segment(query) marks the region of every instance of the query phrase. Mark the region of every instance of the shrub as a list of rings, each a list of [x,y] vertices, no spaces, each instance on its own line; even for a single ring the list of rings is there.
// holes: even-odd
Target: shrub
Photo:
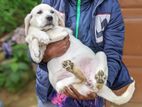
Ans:
[[[0,88],[2,89],[4,88],[11,92],[15,92],[19,90],[25,86],[29,81],[29,80],[33,79],[34,75],[34,73],[31,68],[32,68],[32,66],[28,56],[27,53],[28,50],[26,45],[21,44],[19,45],[15,45],[13,48],[13,57],[11,59],[7,60],[6,60],[0,64]]]
[[[16,27],[21,25],[22,23],[23,25],[24,19],[24,18],[29,11],[36,5],[41,1],[39,0],[0,0],[0,36],[4,35],[4,34],[9,32],[16,28]]]

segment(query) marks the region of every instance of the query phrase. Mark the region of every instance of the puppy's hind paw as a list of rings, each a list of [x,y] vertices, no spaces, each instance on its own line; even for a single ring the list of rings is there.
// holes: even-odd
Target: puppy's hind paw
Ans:
[[[72,72],[73,72],[74,63],[72,62],[70,61],[72,60],[67,60],[62,63],[63,69],[64,67],[67,71]]]
[[[103,70],[99,70],[96,74],[95,77],[96,83],[98,84],[96,84],[98,89],[101,89],[104,84],[106,80],[106,76]]]

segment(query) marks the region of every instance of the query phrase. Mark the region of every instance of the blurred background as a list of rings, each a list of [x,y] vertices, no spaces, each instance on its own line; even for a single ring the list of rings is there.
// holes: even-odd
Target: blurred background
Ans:
[[[31,63],[31,61],[29,57],[28,48],[24,40],[24,19],[27,13],[29,13],[32,8],[36,5],[40,3],[40,0],[0,0],[0,107],[36,107],[35,85],[35,73],[34,66],[36,66]]]
[[[27,107],[36,107],[35,84],[35,65],[32,64],[30,59],[29,56],[27,45],[25,44],[24,37],[24,18],[29,11],[36,5],[40,3],[40,0],[0,0],[0,107],[25,107],[25,103]],[[142,24],[142,0],[119,0],[121,5],[125,23],[126,27],[125,39],[124,50],[124,56],[123,58],[124,62],[128,68],[130,73],[134,78],[136,81],[136,91],[134,96],[132,100],[127,104],[119,107],[142,107],[142,82],[141,84],[142,78]],[[107,107],[115,107],[117,106],[110,103],[107,103]],[[120,93],[122,92],[118,92],[116,93]]]
[[[136,90],[133,99],[127,104],[119,107],[142,107],[142,0],[119,0],[121,7],[124,18],[126,31],[125,34],[124,52],[123,60],[127,67],[130,73],[134,78],[136,81]],[[118,107],[113,105],[112,104],[108,104],[108,107]],[[122,92],[117,92],[120,93]]]

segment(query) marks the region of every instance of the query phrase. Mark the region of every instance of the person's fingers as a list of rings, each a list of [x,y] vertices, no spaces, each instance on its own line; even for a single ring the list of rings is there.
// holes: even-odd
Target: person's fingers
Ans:
[[[60,41],[55,43],[55,44],[52,45],[55,46],[62,50],[62,49],[66,49],[67,48],[68,50],[68,46],[70,42],[69,39],[67,39]]]
[[[92,95],[94,94],[90,94],[88,95],[90,99],[93,99],[97,96]]]
[[[69,96],[69,94],[65,86],[63,93],[67,96]]]
[[[76,99],[78,99],[78,98],[69,88],[65,87],[65,90],[68,96],[72,97]]]
[[[54,46],[61,48],[64,46],[66,46],[69,41],[69,36],[66,37],[62,40],[52,43],[48,44],[47,47],[47,48],[56,47]]]
[[[69,40],[69,35],[68,35],[63,39],[65,40]]]
[[[70,89],[78,96],[81,94],[71,85],[70,84]]]
[[[70,41],[69,42],[69,37],[67,37],[62,43],[63,46],[66,46]]]
[[[64,51],[67,51],[70,46],[70,42],[67,42],[66,45],[62,46],[64,47]]]
[[[65,40],[64,39],[62,40],[48,44],[47,47],[52,47],[56,45],[57,46],[59,46],[63,44]]]
[[[75,97],[76,95],[78,99],[85,99],[85,96],[81,95],[71,84],[70,87],[71,91],[75,94]]]
[[[72,85],[70,86],[68,87],[70,88],[66,87],[65,88],[63,93],[66,95],[79,100],[90,100],[95,99],[96,95],[96,93],[92,92],[90,93],[86,96],[81,95]]]
[[[90,100],[95,99],[96,95],[94,92],[89,93],[87,96],[85,96],[81,99],[86,100]]]
[[[60,45],[57,46],[61,49],[59,50],[63,50],[63,53],[66,52],[70,45],[70,41],[68,40],[63,41]]]
[[[78,99],[87,100],[91,99],[95,99],[96,95],[96,93],[92,92],[86,96],[81,95],[71,84],[70,88],[72,92],[76,95]]]
[[[59,41],[57,41],[58,43],[63,42],[67,43],[65,42],[69,41],[69,36],[66,36],[65,38]]]
[[[96,95],[96,93],[92,92],[91,93],[87,95],[88,99],[95,99]]]
[[[67,45],[68,48],[70,45],[70,41],[68,41],[66,45]]]
[[[66,52],[70,45],[69,36],[67,36],[67,37],[63,39],[63,40],[48,44],[44,53],[44,58],[43,58],[46,62],[46,59],[51,59],[55,57],[61,56],[62,55]],[[47,58],[50,57],[52,58]]]

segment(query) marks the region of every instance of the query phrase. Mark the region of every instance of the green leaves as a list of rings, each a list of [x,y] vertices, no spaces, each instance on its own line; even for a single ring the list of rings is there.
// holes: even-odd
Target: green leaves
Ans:
[[[11,1],[7,0],[0,0],[0,36],[13,30],[18,26],[21,26],[19,25],[23,24],[24,20],[24,16],[25,17],[27,13],[29,13],[32,8],[40,2],[40,0],[39,1],[37,0],[9,0]]]
[[[25,86],[25,84],[27,84],[29,80],[33,79],[34,77],[34,72],[32,70],[32,66],[27,53],[28,53],[28,49],[26,45],[24,44],[20,44],[18,45],[14,45],[16,46],[12,47],[13,51],[13,58],[8,60],[6,60],[1,63],[0,64],[0,88],[5,88],[9,91],[11,92],[15,92],[19,90]]]
[[[13,58],[8,60],[6,60],[1,63],[0,64],[0,88],[5,88],[10,91],[13,92],[14,92],[21,89],[30,79],[33,79],[34,75],[33,71],[32,73],[31,61],[28,59],[30,59],[28,56],[28,49],[26,45],[22,44],[18,45],[16,45],[12,47],[13,49]],[[0,36],[1,36],[12,31],[13,30],[17,27],[23,24],[25,16],[29,13],[34,6],[40,3],[41,0],[0,0]]]
[[[4,78],[6,78],[5,74],[0,74],[0,87],[3,87],[5,83],[6,79]]]

